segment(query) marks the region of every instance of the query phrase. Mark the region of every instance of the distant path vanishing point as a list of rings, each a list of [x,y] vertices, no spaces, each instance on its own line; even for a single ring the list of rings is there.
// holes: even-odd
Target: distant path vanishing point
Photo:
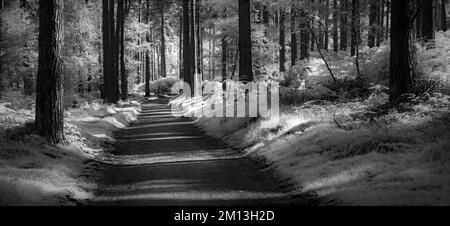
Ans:
[[[144,102],[142,106],[142,111],[136,122],[116,134],[117,141],[111,154],[117,159],[117,164],[109,164],[102,167],[102,175],[96,197],[90,204],[104,206],[251,206],[318,205],[317,199],[309,195],[291,195],[271,171],[261,169],[257,164],[247,157],[242,156],[235,151],[229,149],[218,141],[208,136],[194,125],[191,120],[184,118],[176,118],[172,116],[168,98]]]

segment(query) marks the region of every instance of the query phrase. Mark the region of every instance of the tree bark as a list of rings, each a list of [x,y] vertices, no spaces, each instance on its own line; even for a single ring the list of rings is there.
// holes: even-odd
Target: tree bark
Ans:
[[[286,16],[286,12],[284,8],[281,8],[280,11],[280,18],[279,35],[280,55],[280,59],[279,64],[280,72],[286,72],[286,66],[285,68],[286,58],[286,54],[285,35],[285,26]]]
[[[324,0],[326,1],[325,4],[324,16],[325,24],[324,33],[325,31],[324,40],[324,49],[327,50],[328,50],[329,46],[329,17],[330,11],[329,13],[330,5],[330,0]]]
[[[302,9],[300,12],[301,16],[301,21],[300,28],[301,32],[300,39],[300,60],[303,60],[309,58],[309,47],[311,32],[309,28],[310,26],[308,18],[305,10]]]
[[[120,51],[119,56],[120,56],[119,61],[120,68],[121,90],[121,99],[125,101],[126,100],[128,99],[128,77],[126,72],[125,57],[125,4],[124,0],[118,0],[118,16],[119,38],[118,36],[119,43],[119,47]]]
[[[184,24],[183,31],[183,77],[185,82],[189,85],[191,89],[194,87],[194,80],[192,66],[192,59],[191,36],[191,27],[190,8],[190,4],[191,2],[191,5],[193,0],[183,0],[182,2],[183,14],[183,20]],[[191,92],[191,97],[193,97],[193,92]]]
[[[251,29],[250,6],[250,0],[239,0],[239,50],[240,56],[239,63],[239,80],[246,82],[251,82],[255,79],[253,78],[252,63]]]
[[[339,47],[338,26],[338,20],[339,16],[338,9],[338,5],[337,0],[334,0],[333,9],[333,41],[334,51],[337,52],[339,51]]]
[[[411,17],[408,9],[410,1],[408,0],[392,0],[391,4],[392,9],[391,24],[392,22],[391,37],[391,45],[390,68],[390,102],[397,102],[402,96],[408,92],[412,82],[411,69],[410,37],[410,23]]]
[[[371,48],[375,47],[376,43],[377,32],[377,13],[378,15],[377,4],[378,0],[376,1],[370,1],[369,23],[368,42],[368,47]]]
[[[35,126],[39,134],[47,138],[51,143],[56,144],[64,141],[64,135],[63,131],[64,125],[63,92],[63,84],[61,50],[64,30],[63,16],[64,0],[39,0],[39,52],[37,86]]]
[[[441,0],[441,30],[445,32],[447,31],[447,21],[446,4],[446,0]]]
[[[433,7],[433,2],[435,1],[429,0],[424,0],[423,3],[423,12],[422,31],[422,36],[425,42],[433,42],[435,37],[435,29]]]
[[[340,39],[341,37],[340,44],[340,48],[342,51],[346,51],[347,50],[348,40],[348,8],[349,10],[348,1],[350,0],[341,0],[341,20]]]
[[[360,22],[359,5],[359,0],[352,0],[352,15],[351,34],[351,55],[354,56],[356,55],[358,45],[359,45],[360,34],[359,31]]]
[[[297,53],[298,48],[297,41],[297,34],[296,36],[297,28],[296,20],[297,20],[296,14],[297,16],[297,6],[296,8],[293,4],[292,6],[291,11],[291,66],[297,65],[296,64],[298,56],[298,51]]]
[[[160,61],[161,63],[161,76],[162,78],[166,78],[167,77],[166,62],[166,48],[165,29],[165,24],[164,5],[164,0],[160,0],[160,4],[161,20],[161,57]]]

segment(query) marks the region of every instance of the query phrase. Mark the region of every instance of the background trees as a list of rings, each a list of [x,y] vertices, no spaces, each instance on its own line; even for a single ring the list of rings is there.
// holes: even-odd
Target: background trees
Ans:
[[[409,7],[408,15],[410,23],[405,25],[404,18],[399,18],[400,11],[394,11],[393,0],[374,1],[360,0],[280,0],[276,1],[262,0],[241,1],[229,0],[109,0],[95,1],[75,0],[66,2],[62,15],[66,29],[60,55],[64,62],[60,73],[64,90],[64,107],[77,107],[84,98],[93,99],[102,98],[108,103],[116,103],[121,99],[126,100],[130,94],[142,93],[149,97],[154,92],[161,91],[161,87],[155,88],[154,81],[166,78],[183,79],[193,87],[200,87],[200,80],[283,81],[293,78],[302,79],[308,74],[311,59],[318,59],[322,61],[345,60],[354,68],[358,77],[367,79],[363,69],[370,59],[370,54],[380,46],[392,45],[392,59],[391,77],[392,99],[396,99],[408,90],[416,73],[414,65],[407,66],[401,57],[409,54],[409,64],[414,64],[414,45],[417,41],[432,49],[436,32],[446,30],[448,1],[444,0],[401,2]],[[1,10],[0,57],[1,89],[17,89],[28,95],[36,95],[37,85],[38,64],[39,0],[34,0],[2,1]],[[408,31],[396,28],[400,26],[408,25]],[[391,28],[395,22],[396,27],[392,33],[396,37],[391,37]],[[329,73],[333,74],[333,65],[328,65]],[[405,44],[407,35],[411,39]]]

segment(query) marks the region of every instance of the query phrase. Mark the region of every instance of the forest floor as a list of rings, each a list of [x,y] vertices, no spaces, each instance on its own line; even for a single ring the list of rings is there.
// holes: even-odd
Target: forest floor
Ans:
[[[24,205],[28,206],[37,205],[85,205],[86,201],[93,198],[93,192],[97,186],[94,179],[98,176],[98,163],[109,157],[104,154],[114,140],[113,135],[114,131],[126,127],[128,123],[136,119],[140,107],[138,102],[132,101],[113,106],[101,104],[95,101],[83,104],[80,108],[68,109],[65,113],[65,130],[66,144],[55,146],[51,146],[42,138],[34,134],[33,123],[34,117],[34,97],[24,95],[19,92],[11,90],[3,94],[0,105],[0,205]]]
[[[233,205],[237,206],[254,205],[316,205],[320,203],[313,195],[291,193],[289,189],[290,185],[276,178],[270,170],[260,168],[258,164],[242,154],[226,147],[221,142],[206,135],[195,126],[193,121],[185,118],[175,118],[172,114],[168,99],[156,99],[145,102],[142,106],[142,111],[136,122],[116,133],[117,142],[111,153],[114,157],[110,163],[101,167],[103,176],[99,181],[99,187],[91,205],[147,205],[214,206]]]
[[[268,169],[272,170],[280,177],[290,181],[296,186],[290,188],[301,193],[316,193],[322,201],[329,200],[342,205],[448,205],[450,201],[450,132],[450,97],[448,91],[450,76],[448,69],[450,58],[449,54],[450,32],[438,34],[436,48],[432,49],[418,47],[417,59],[419,72],[424,75],[421,81],[428,81],[441,87],[440,91],[431,91],[434,87],[429,87],[420,95],[411,95],[405,103],[393,108],[385,108],[388,98],[389,49],[386,45],[379,48],[362,50],[361,72],[370,83],[368,87],[362,88],[353,80],[355,72],[354,59],[347,56],[328,54],[327,58],[338,80],[337,86],[330,86],[332,79],[323,61],[317,57],[303,63],[308,73],[304,76],[307,80],[304,89],[283,87],[280,92],[282,105],[280,119],[214,118],[203,117],[196,119],[196,125],[209,135],[221,140],[230,148],[243,151],[247,156],[265,163]],[[203,111],[214,96],[192,101],[188,104],[181,99],[172,102],[187,112]],[[222,85],[217,83],[217,90]]]

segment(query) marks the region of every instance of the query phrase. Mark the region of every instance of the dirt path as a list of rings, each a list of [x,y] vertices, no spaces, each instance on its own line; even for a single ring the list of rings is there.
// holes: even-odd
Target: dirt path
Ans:
[[[193,206],[204,205],[213,206],[244,205],[309,205],[317,203],[315,199],[307,195],[297,196],[290,195],[285,189],[281,188],[281,184],[270,172],[262,170],[251,160],[228,149],[219,142],[207,136],[194,125],[191,120],[172,117],[167,100],[155,100],[143,104],[143,109],[138,121],[117,134],[117,143],[113,154],[118,158],[123,158],[122,165],[109,165],[104,167],[103,176],[97,196],[91,205],[148,205],[152,206],[171,205]],[[134,161],[127,162],[127,158]]]

